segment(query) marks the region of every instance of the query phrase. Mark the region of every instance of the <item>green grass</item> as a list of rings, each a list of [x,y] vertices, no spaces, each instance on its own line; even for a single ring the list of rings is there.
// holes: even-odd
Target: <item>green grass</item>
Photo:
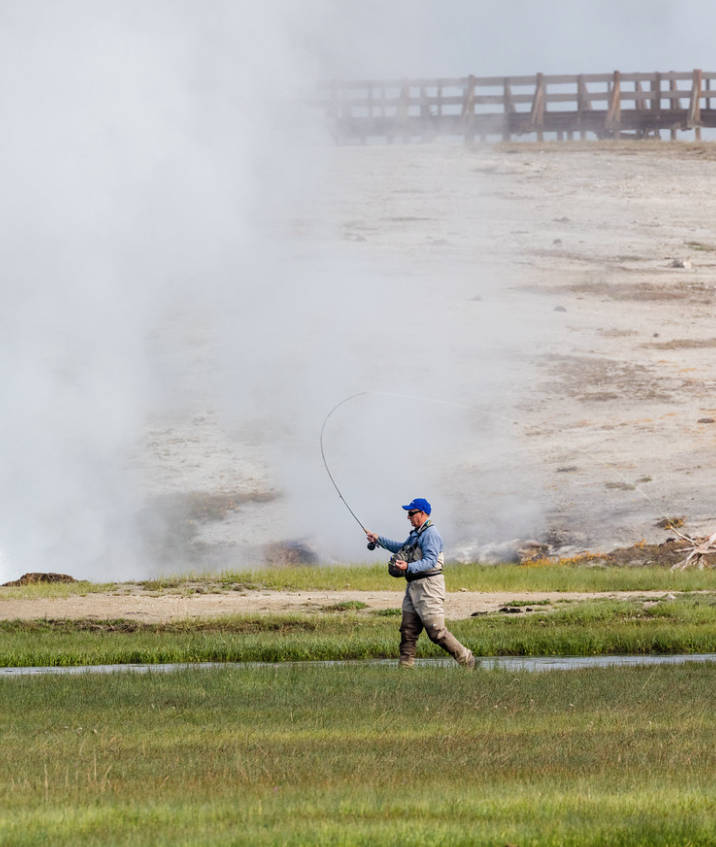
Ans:
[[[668,847],[716,843],[715,666],[687,666],[587,670],[536,674],[432,668],[406,673],[385,667],[277,667],[156,674],[0,679],[0,742],[4,754],[0,776],[0,842],[5,847],[52,847],[267,845],[471,845]]]
[[[140,590],[156,594],[173,593],[185,594],[215,592],[266,590],[358,590],[372,591],[401,589],[405,582],[388,577],[386,562],[382,564],[283,568],[271,568],[214,574],[190,574],[159,577],[140,583],[93,584],[88,582],[45,584],[0,589],[0,606],[4,600],[63,597],[101,592],[123,593]],[[676,571],[663,567],[588,567],[589,559],[525,565],[509,565],[449,564],[446,569],[447,590],[492,591],[552,591],[579,592],[645,590],[683,591],[716,590],[716,573],[712,569]]]
[[[586,567],[581,564],[556,563],[524,566],[512,565],[489,566],[474,564],[462,565],[454,564],[446,566],[446,582],[448,590],[456,591],[463,588],[469,591],[547,591],[583,592],[638,590],[690,591],[699,590],[716,590],[716,571],[690,569],[675,572],[662,567]],[[226,574],[222,577],[227,581],[243,579],[276,590],[394,590],[403,586],[404,581],[388,578],[386,564],[366,566],[307,567],[288,569],[251,571],[247,574]]]
[[[392,609],[391,614],[334,610],[318,614],[304,615],[242,616],[148,624],[124,620],[112,621],[78,620],[0,621],[0,667],[95,665],[99,664],[217,662],[275,662],[393,658],[397,657],[399,619]],[[450,622],[450,630],[478,656],[582,655],[716,652],[716,598],[710,594],[696,594],[646,604],[639,599],[627,601],[604,600],[537,606],[531,614],[493,614]],[[424,657],[445,655],[424,636],[420,638],[418,655]]]

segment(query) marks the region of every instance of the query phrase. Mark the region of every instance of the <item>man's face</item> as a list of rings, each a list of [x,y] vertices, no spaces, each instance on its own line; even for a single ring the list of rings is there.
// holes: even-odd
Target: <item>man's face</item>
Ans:
[[[428,515],[424,511],[418,510],[410,510],[407,514],[408,519],[413,527],[417,529],[423,525],[428,518]]]

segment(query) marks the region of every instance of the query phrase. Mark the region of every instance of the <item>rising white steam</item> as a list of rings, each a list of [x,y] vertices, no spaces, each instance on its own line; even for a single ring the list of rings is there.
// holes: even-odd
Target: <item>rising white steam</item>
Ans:
[[[3,552],[0,579],[28,570],[61,570],[97,579],[147,570],[135,518],[145,503],[141,476],[128,461],[140,448],[147,418],[186,405],[173,378],[178,354],[162,328],[182,314],[194,325],[206,320],[217,334],[242,340],[231,353],[242,360],[232,380],[233,391],[246,399],[257,383],[244,337],[258,332],[255,303],[282,311],[275,299],[281,262],[266,259],[266,229],[284,220],[306,170],[299,153],[311,129],[295,116],[295,104],[314,84],[313,61],[303,48],[318,19],[318,4],[210,2],[110,2],[91,0],[28,3],[10,0],[0,7],[0,262],[2,294],[0,317],[0,466],[0,548]]]

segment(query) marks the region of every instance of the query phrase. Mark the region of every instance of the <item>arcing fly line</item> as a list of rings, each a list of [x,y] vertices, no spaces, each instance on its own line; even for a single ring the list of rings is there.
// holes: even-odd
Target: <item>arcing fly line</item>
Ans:
[[[366,528],[358,518],[346,501],[337,485],[326,460],[323,441],[325,428],[330,418],[336,410],[349,401],[357,397],[371,392],[362,392],[347,397],[336,405],[327,415],[323,423],[320,434],[320,444],[321,454],[326,471],[339,497],[352,516],[362,529],[367,532]]]
[[[366,528],[358,518],[345,499],[338,486],[330,470],[326,459],[324,447],[324,434],[327,423],[333,414],[342,406],[352,400],[362,396],[381,396],[436,404],[475,412],[484,416],[523,427],[537,433],[545,433],[539,427],[521,422],[499,414],[486,411],[477,407],[430,398],[397,393],[373,391],[363,391],[347,397],[338,403],[327,415],[322,426],[320,436],[320,444],[321,454],[326,471],[339,497],[354,519],[366,533]],[[608,470],[611,475],[618,477],[620,481],[639,493],[668,521],[669,519],[660,506],[644,491],[613,467],[579,447],[573,447],[575,451],[587,456],[589,460],[601,465]],[[374,548],[369,545],[370,550]]]

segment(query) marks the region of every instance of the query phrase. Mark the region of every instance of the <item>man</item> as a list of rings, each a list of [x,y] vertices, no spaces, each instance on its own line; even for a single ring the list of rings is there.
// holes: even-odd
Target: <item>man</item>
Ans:
[[[395,554],[394,567],[404,573],[407,583],[402,609],[400,653],[399,666],[408,668],[414,666],[418,638],[424,628],[429,638],[452,656],[460,664],[469,668],[475,668],[475,659],[471,651],[460,643],[446,628],[444,618],[445,584],[443,573],[444,556],[442,538],[430,519],[432,508],[429,502],[423,498],[418,498],[403,507],[413,528],[406,542],[399,543],[365,530],[370,543],[377,544]]]

